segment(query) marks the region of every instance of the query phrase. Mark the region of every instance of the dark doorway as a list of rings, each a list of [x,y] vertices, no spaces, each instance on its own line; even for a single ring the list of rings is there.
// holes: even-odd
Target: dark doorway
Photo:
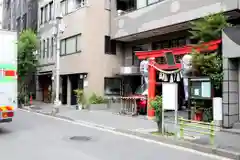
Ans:
[[[83,87],[83,80],[78,77],[81,75],[77,74],[72,74],[74,75],[69,75],[70,80],[71,84],[71,105],[76,105],[77,103],[77,101],[74,91],[75,90],[80,88],[81,90]]]
[[[62,96],[61,94],[62,100],[62,104],[67,104],[67,76],[65,75],[63,76],[62,77]]]
[[[39,84],[42,91],[42,101],[46,103],[50,103],[52,99],[52,82],[51,78],[52,76],[51,74],[47,74],[45,75],[40,75],[39,78]]]
[[[139,86],[141,86],[142,80],[141,81],[141,76],[125,76],[124,79],[124,95],[128,96],[129,95],[134,93]]]

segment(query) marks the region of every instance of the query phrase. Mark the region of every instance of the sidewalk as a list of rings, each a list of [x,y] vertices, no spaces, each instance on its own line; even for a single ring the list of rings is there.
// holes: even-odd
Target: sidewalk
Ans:
[[[120,115],[113,113],[105,111],[93,110],[94,111],[84,110],[77,110],[73,107],[65,106],[59,106],[59,112],[56,116],[72,120],[77,122],[84,123],[88,123],[95,124],[99,126],[104,126],[105,128],[118,129],[116,130],[129,131],[144,134],[150,134],[150,132],[158,130],[155,122],[151,120],[147,120],[146,118],[142,116],[132,117]],[[227,150],[232,152],[236,152],[240,153],[240,143],[238,142],[240,139],[240,135],[224,132],[218,131],[220,132],[216,132],[215,142],[214,146],[218,149],[222,149]],[[195,137],[189,141],[205,146],[209,146],[209,136],[198,135],[195,133],[186,133],[190,136]],[[34,107],[31,107],[31,110],[39,112],[46,114],[51,114],[52,109],[53,105],[51,104],[35,103]],[[169,122],[171,121],[166,117],[167,124],[166,122],[166,127],[169,132],[174,132],[174,124]],[[165,114],[170,114],[169,112]]]

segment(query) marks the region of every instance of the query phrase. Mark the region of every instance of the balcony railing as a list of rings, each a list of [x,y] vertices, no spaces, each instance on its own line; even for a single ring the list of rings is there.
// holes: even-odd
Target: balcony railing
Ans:
[[[136,10],[150,6],[163,1],[165,0],[136,0],[136,2],[131,3],[131,0],[129,2],[125,2],[127,7],[124,9],[120,9],[122,8],[117,9],[117,12],[118,16],[126,14],[130,12],[132,12]]]

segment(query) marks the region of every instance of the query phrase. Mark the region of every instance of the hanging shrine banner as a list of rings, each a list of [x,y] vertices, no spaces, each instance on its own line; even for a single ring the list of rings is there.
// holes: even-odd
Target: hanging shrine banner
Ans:
[[[168,82],[166,81],[172,82],[177,81],[177,82],[181,81],[182,76],[181,69],[176,69],[171,71],[167,71],[163,70],[158,67],[157,68],[157,63],[154,61],[150,61],[148,65],[154,67],[158,72],[159,70],[159,79]]]

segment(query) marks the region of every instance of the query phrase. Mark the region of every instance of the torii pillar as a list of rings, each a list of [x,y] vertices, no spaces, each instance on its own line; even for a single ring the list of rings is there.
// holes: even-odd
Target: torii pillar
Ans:
[[[155,88],[156,82],[156,71],[154,67],[149,65],[148,67],[149,75],[148,80],[149,78],[148,83],[148,99],[147,114],[149,119],[153,119],[155,115],[155,112],[153,108],[151,107],[150,102],[151,100],[155,98],[155,94],[156,86]],[[153,60],[154,61],[155,58],[149,58],[149,62],[150,64]]]

